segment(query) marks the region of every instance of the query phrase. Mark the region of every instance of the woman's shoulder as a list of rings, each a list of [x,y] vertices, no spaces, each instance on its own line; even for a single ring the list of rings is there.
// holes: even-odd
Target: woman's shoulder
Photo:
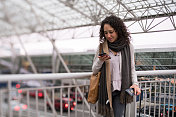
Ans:
[[[134,50],[134,46],[133,43],[130,42],[129,45],[130,49],[133,50]]]
[[[134,48],[134,46],[132,42],[129,43],[130,49],[131,47]]]

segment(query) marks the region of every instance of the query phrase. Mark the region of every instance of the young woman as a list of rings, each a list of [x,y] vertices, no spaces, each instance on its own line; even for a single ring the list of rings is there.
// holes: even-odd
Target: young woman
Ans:
[[[119,18],[113,15],[112,15],[108,17],[107,17],[102,21],[100,29],[100,44],[96,54],[95,55],[93,64],[92,68],[93,74],[97,74],[100,70],[101,72],[100,78],[99,93],[99,98],[98,102],[99,108],[99,114],[106,116],[106,117],[111,116],[118,117],[122,117],[124,114],[125,107],[125,103],[129,103],[133,101],[133,97],[125,93],[125,90],[129,88],[134,88],[135,95],[139,95],[141,92],[139,87],[138,86],[137,76],[135,71],[134,56],[134,50],[133,46],[130,42],[130,35],[123,21]],[[102,45],[102,46],[101,50],[107,54],[99,55],[102,53],[99,53],[100,45]]]

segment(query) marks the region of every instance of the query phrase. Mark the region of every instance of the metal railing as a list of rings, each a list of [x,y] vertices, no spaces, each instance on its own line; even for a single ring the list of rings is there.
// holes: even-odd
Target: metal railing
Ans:
[[[175,88],[176,84],[176,71],[174,70],[157,70],[155,71],[145,71],[145,74],[144,72],[138,73],[138,78],[140,86],[143,91],[142,92],[141,97],[138,96],[136,99],[136,116],[138,116],[137,114],[140,110],[141,116],[145,116],[162,117],[176,117],[176,92]],[[140,98],[142,99],[141,102],[141,106],[140,103]],[[138,108],[141,107],[141,109]]]
[[[88,82],[84,85],[80,84],[64,86],[47,86],[43,84],[39,87],[32,87],[28,88],[20,87],[12,88],[12,82],[17,82],[18,84],[22,84],[22,82],[32,80],[44,81],[49,80],[48,83],[51,80],[70,80],[75,79],[77,80],[88,81],[90,76],[91,72],[87,73],[66,73],[44,74],[28,74],[6,75],[0,75],[0,82],[5,82],[9,85],[7,88],[1,88],[0,93],[0,117],[29,117],[33,116],[40,117],[46,117],[50,116],[57,117],[63,116],[74,117],[87,117],[91,116],[95,117],[100,116],[96,113],[98,109],[97,104],[88,104],[86,98],[87,100],[87,95],[89,87],[89,83]],[[170,117],[174,117],[176,104],[175,83],[171,83],[171,81],[176,83],[175,78],[176,70],[157,70],[155,71],[137,71],[138,78],[140,81],[140,86],[143,91],[141,98],[142,99],[141,104],[141,111],[140,109],[141,116],[161,116],[161,115]],[[133,98],[135,99],[134,103],[128,106],[127,113],[128,117],[134,117],[138,116],[139,110],[139,101],[140,97],[138,96]],[[162,79],[162,75],[169,75],[168,79]],[[15,95],[12,95],[15,91],[18,96],[15,97],[18,99],[13,99]]]

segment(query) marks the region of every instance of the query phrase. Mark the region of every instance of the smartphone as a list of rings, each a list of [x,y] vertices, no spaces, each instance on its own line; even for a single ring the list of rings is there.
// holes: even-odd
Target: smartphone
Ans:
[[[129,88],[129,89],[124,90],[128,93],[126,94],[130,94],[128,95],[132,96],[136,95],[134,93],[134,89],[133,88]]]
[[[103,56],[107,54],[106,53],[103,53],[99,54],[99,56]]]

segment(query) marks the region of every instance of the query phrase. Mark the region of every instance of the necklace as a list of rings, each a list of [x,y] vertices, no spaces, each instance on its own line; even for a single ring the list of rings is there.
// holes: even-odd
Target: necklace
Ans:
[[[111,51],[115,57],[116,55],[117,57],[117,52],[116,52],[112,50]]]

